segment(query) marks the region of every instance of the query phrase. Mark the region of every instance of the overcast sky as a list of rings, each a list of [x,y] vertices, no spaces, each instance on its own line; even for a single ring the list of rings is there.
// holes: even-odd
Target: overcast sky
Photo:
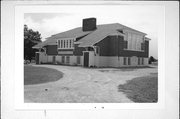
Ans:
[[[82,19],[84,18],[95,17],[97,20],[97,24],[118,23],[122,24],[143,32],[146,33],[148,38],[152,39],[150,42],[150,56],[154,56],[156,59],[158,55],[157,49],[158,33],[159,24],[164,20],[163,11],[162,7],[156,6],[149,6],[143,5],[139,6],[135,5],[123,5],[99,6],[95,5],[91,6],[83,5],[85,6],[74,6],[70,5],[72,6],[66,6],[62,7],[62,10],[55,13],[26,13],[24,16],[24,23],[30,28],[41,33],[42,38],[42,42],[43,41],[48,37],[54,34],[69,30],[73,28],[80,27],[82,26]]]

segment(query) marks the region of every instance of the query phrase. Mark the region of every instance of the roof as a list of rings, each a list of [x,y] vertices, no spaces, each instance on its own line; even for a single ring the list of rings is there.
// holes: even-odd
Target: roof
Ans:
[[[97,26],[97,30],[96,30],[80,40],[77,42],[81,42],[81,45],[80,43],[79,47],[83,47],[92,46],[96,43],[100,41],[106,37],[110,35],[122,35],[120,36],[125,35],[121,33],[117,30],[122,30],[124,29],[128,30],[128,29],[141,34],[146,35],[145,33],[132,29],[126,26],[122,25],[118,23],[113,23],[115,24],[111,24],[99,25]]]
[[[97,29],[93,31],[82,31],[82,27],[75,28],[71,30],[60,33],[53,35],[52,36],[47,38],[47,40],[34,46],[33,48],[40,48],[46,45],[56,45],[57,43],[57,39],[62,38],[77,38],[82,36],[86,36],[82,38],[77,42],[81,42],[80,43],[79,47],[83,47],[92,46],[96,43],[100,41],[109,35],[124,35],[117,30],[130,30],[137,33],[145,35],[147,35],[144,33],[131,28],[118,23],[113,23],[115,24],[109,24],[97,25]]]
[[[52,37],[45,38],[48,40],[45,40],[45,41],[34,46],[32,47],[35,48],[40,48],[46,45],[56,45],[57,43],[57,39],[62,38],[74,38],[75,37],[76,38],[86,35],[91,32],[93,31],[89,31],[83,32],[81,28],[82,27],[77,27],[79,28],[75,28],[71,30],[60,33],[50,36]]]

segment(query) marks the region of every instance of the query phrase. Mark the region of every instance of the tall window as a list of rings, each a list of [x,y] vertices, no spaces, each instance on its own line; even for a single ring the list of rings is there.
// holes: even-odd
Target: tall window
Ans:
[[[63,48],[63,40],[58,40],[61,41],[61,48]]]
[[[68,40],[66,40],[66,46],[68,49]]]
[[[63,40],[64,44],[64,49],[66,46],[66,40]]]

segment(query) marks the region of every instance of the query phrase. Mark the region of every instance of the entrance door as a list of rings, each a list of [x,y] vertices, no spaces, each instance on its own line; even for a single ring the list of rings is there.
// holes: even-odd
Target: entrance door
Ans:
[[[84,52],[84,67],[88,67],[89,65],[89,52]]]
[[[35,58],[36,64],[39,64],[39,53],[37,51],[35,54]]]

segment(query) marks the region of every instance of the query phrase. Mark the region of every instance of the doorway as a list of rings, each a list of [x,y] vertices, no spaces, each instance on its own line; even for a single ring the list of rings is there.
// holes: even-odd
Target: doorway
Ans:
[[[89,52],[84,52],[84,67],[89,67]]]

